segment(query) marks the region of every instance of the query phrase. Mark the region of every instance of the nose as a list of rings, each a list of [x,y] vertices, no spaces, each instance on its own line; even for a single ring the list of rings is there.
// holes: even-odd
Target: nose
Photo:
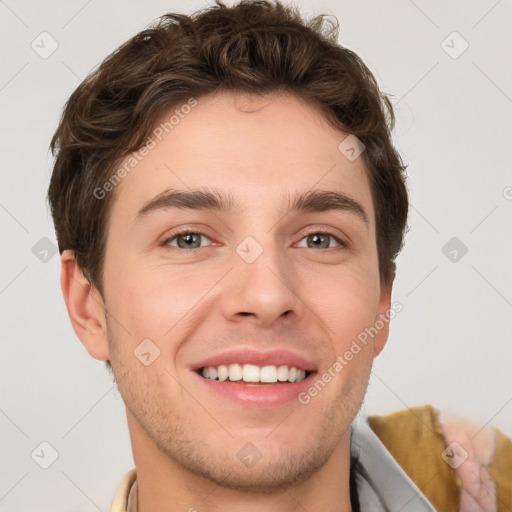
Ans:
[[[222,300],[222,312],[228,321],[240,323],[247,322],[263,327],[270,327],[277,322],[289,321],[302,315],[303,304],[298,294],[299,286],[298,277],[294,274],[293,269],[286,261],[284,255],[269,245],[263,248],[263,252],[252,262],[247,261],[237,253],[234,254],[234,266],[225,285]]]

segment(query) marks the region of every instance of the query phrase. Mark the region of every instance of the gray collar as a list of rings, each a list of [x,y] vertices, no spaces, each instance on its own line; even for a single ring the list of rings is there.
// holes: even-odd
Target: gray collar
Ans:
[[[374,512],[435,512],[434,508],[396,461],[368,424],[367,417],[358,417],[352,422],[351,451],[351,456],[359,460],[355,467],[357,489],[361,510],[370,510]]]

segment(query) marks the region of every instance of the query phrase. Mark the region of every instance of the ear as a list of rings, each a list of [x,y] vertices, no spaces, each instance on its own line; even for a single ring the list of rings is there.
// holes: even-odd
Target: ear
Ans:
[[[75,258],[73,251],[67,250],[62,253],[61,260],[61,286],[70,320],[74,330],[90,355],[96,359],[105,361],[109,359],[109,355],[104,303],[100,293],[88,280],[84,275]]]
[[[376,327],[378,327],[378,331],[374,338],[374,357],[377,357],[383,349],[387,341],[389,334],[389,324],[392,316],[391,305],[391,296],[393,283],[395,276],[394,270],[393,273],[386,283],[381,283],[380,290],[380,294],[376,322]]]

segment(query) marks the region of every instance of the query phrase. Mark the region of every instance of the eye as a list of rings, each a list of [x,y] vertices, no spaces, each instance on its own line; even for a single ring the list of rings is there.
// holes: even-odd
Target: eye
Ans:
[[[211,241],[204,233],[189,231],[184,231],[174,234],[173,236],[165,240],[161,245],[175,247],[179,249],[188,249],[190,250],[200,248],[202,238],[206,238],[206,239]]]
[[[306,248],[318,248],[323,249],[336,248],[331,246],[331,239],[335,241],[338,247],[342,248],[348,246],[345,242],[338,237],[331,233],[327,232],[312,232],[305,236],[302,240],[306,240]],[[300,246],[304,248],[304,245]]]
[[[201,248],[202,239],[205,239],[211,242],[210,238],[205,234],[201,232],[191,231],[183,231],[175,234],[164,240],[160,245],[164,247],[168,246],[180,249],[194,250],[195,249]],[[310,233],[301,239],[306,241],[306,245],[299,245],[299,247],[327,249],[342,248],[347,247],[347,244],[337,236],[329,232],[321,232],[319,231]],[[333,239],[335,243],[334,246],[330,243]]]

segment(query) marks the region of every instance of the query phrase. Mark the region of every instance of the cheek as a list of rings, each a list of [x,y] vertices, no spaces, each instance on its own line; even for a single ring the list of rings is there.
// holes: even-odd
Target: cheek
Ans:
[[[377,315],[380,289],[378,282],[378,275],[371,272],[367,272],[362,269],[355,269],[345,272],[337,271],[327,272],[320,280],[318,274],[311,274],[309,279],[305,278],[304,283],[312,283],[303,288],[303,295],[306,299],[308,305],[329,329],[327,334],[341,344],[348,342],[366,328],[374,323]]]
[[[223,274],[211,271],[205,272],[178,271],[163,267],[142,268],[133,266],[131,271],[123,273],[127,277],[121,278],[121,273],[111,276],[110,289],[116,291],[109,308],[125,329],[117,331],[124,339],[128,338],[126,345],[133,349],[145,339],[150,339],[164,352],[171,354],[176,351],[178,344],[202,317],[205,306],[212,299],[209,295],[205,297],[205,293],[212,288]]]

